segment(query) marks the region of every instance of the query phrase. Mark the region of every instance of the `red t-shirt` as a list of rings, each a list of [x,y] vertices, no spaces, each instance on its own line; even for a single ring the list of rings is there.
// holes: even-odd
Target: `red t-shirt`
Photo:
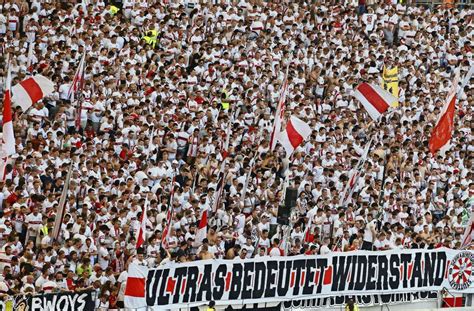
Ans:
[[[6,201],[11,205],[12,205],[17,202],[18,198],[18,196],[13,192],[7,197]]]

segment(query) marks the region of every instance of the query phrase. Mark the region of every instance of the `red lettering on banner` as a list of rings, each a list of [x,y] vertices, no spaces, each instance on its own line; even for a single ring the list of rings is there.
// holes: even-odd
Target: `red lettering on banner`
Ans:
[[[175,288],[176,284],[176,281],[171,277],[169,277],[167,281],[167,284],[166,291],[170,293],[174,293]]]
[[[318,269],[315,274],[315,278],[314,282],[316,285],[319,284],[320,271]]]
[[[328,266],[325,271],[324,276],[323,284],[326,285],[331,284],[332,282],[332,278],[333,268],[332,266]]]
[[[410,280],[412,276],[413,264],[414,263],[410,263],[408,267],[408,280]]]
[[[300,286],[303,286],[304,285],[305,277],[306,276],[305,271],[302,271],[301,279],[300,282]]]
[[[400,277],[403,278],[403,265],[400,265],[400,269],[399,267],[400,273]]]
[[[201,273],[200,272],[198,280],[198,284],[200,285],[202,280],[203,274]]]
[[[225,291],[229,291],[230,287],[231,277],[232,276],[231,272],[228,272],[225,280]]]
[[[295,271],[293,271],[292,270],[291,275],[290,287],[294,287],[295,281]]]
[[[451,262],[450,260],[447,260],[447,263],[445,269],[446,273],[445,274],[445,279],[446,279],[448,278],[449,266]]]

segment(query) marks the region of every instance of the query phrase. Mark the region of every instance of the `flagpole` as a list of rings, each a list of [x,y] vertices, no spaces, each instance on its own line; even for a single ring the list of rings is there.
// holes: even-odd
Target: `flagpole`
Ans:
[[[289,66],[291,62],[288,62],[285,75],[282,86],[281,86],[279,99],[273,122],[272,131],[270,138],[270,152],[273,151],[276,145],[276,141],[277,139],[281,128],[277,128],[281,122],[281,114],[286,97],[288,89],[288,80]]]
[[[147,217],[146,212],[147,214],[147,208],[149,204],[148,195],[148,193],[146,193],[145,198],[145,200],[140,219],[140,226],[138,230],[138,233],[136,237],[136,249],[139,249],[140,247],[144,248],[147,246],[146,229],[146,223]],[[142,230],[142,236],[143,242],[139,245],[140,230],[141,232]]]
[[[26,70],[28,75],[31,76],[32,74],[32,70],[30,71],[31,64],[32,62],[33,52],[34,42],[29,42],[28,50],[27,63],[27,70]]]
[[[245,200],[248,186],[250,177],[255,166],[256,159],[258,154],[256,154],[251,160],[249,164],[250,168],[249,172],[247,174],[246,178],[245,183],[242,194],[241,201],[244,207],[245,207]]]
[[[73,161],[71,157],[71,160],[68,171],[59,203],[57,213],[56,213],[54,225],[53,230],[53,236],[55,240],[59,240],[61,231],[62,222],[65,212],[65,206],[68,192],[69,184],[72,173],[73,165]]]
[[[474,65],[472,66],[471,66],[469,70],[466,74],[461,84],[461,86],[458,92],[457,93],[457,97],[459,98],[463,95],[464,91],[464,89],[467,85],[469,82],[471,78],[474,73]]]
[[[385,192],[384,189],[386,178],[387,172],[386,168],[388,163],[388,160],[391,154],[390,148],[388,147],[386,152],[384,152],[384,160],[382,178],[381,189],[380,194],[378,199],[379,209],[379,210],[383,209],[382,204],[383,204],[384,196]]]
[[[343,236],[342,234],[336,241],[332,249],[333,252],[337,252],[337,247],[339,243],[341,243]],[[342,248],[342,243],[341,246],[341,251],[345,251]],[[331,238],[332,240],[332,237]]]
[[[351,176],[350,177],[343,192],[343,196],[340,200],[339,205],[344,206],[348,205],[346,204],[350,197],[351,197],[356,185],[357,181],[360,176],[359,172],[358,172],[365,163],[366,160],[370,149],[370,147],[373,141],[373,137],[372,137],[364,149],[362,154],[357,163],[354,169],[350,171],[354,173],[349,175]],[[354,177],[354,182],[353,186],[349,193],[349,195],[346,200],[346,194],[350,187],[351,181]]]
[[[227,124],[226,132],[226,136],[223,147],[221,153],[223,157],[221,165],[218,174],[218,182],[215,190],[213,206],[211,208],[211,212],[214,213],[217,211],[223,191],[225,184],[225,180],[227,176],[225,172],[225,168],[227,161],[229,145],[230,145],[231,128],[231,124],[233,123],[235,115],[231,115],[231,117]],[[219,186],[220,183],[220,188]]]
[[[146,161],[148,162],[150,158],[151,150],[152,144],[153,146],[153,140],[155,135],[155,131],[154,126],[153,124],[151,132],[151,137],[149,139],[149,143],[147,149],[147,154]]]
[[[163,228],[163,232],[162,236],[161,247],[163,247],[166,251],[168,248],[168,243],[164,240],[167,238],[172,224],[173,202],[174,193],[175,181],[176,174],[175,173],[172,179],[172,183],[170,191],[170,196],[168,204],[167,213],[167,223],[165,228]]]
[[[258,150],[255,150],[255,154],[254,155],[249,163],[250,169],[246,177],[246,178],[243,191],[241,200],[244,207],[245,207],[245,201],[246,195],[248,188],[249,180],[250,182],[250,177],[255,168],[256,161],[259,155],[257,151]],[[260,146],[262,138],[262,136],[259,136],[257,145],[256,149],[258,149],[259,145]]]
[[[198,169],[196,166],[196,171],[195,171],[193,179],[192,188],[191,190],[194,196],[194,193],[196,185],[198,178]]]
[[[85,66],[86,50],[84,53],[79,64],[78,69],[77,69],[68,95],[71,100],[71,104],[73,103],[76,93],[78,95],[76,111],[76,118],[75,122],[76,130],[79,131],[81,127],[81,118],[83,99],[84,76],[85,74]],[[78,83],[77,90],[76,87],[77,82]]]

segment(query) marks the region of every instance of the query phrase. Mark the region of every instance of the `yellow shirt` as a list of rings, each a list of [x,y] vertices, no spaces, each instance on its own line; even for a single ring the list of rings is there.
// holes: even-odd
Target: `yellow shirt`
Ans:
[[[113,5],[112,5],[110,9],[110,13],[113,15],[117,14],[118,13],[120,9],[117,7]]]
[[[230,107],[230,102],[229,102],[226,100],[230,97],[229,96],[226,90],[223,90],[223,94],[226,95],[223,97],[225,97],[222,101],[222,106],[223,110],[228,110]]]

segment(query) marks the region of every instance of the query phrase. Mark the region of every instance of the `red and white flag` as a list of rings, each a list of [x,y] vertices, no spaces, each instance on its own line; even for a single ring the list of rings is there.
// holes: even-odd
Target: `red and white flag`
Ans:
[[[286,157],[289,158],[296,148],[310,135],[312,131],[309,125],[304,122],[298,118],[294,116],[292,116],[286,126],[286,128],[280,135],[279,140],[286,152]]]
[[[147,309],[147,305],[145,296],[145,292],[146,278],[148,274],[148,267],[140,265],[134,263],[130,263],[128,270],[128,274],[124,294],[124,303],[126,308],[130,308],[134,309],[139,308]]]
[[[280,93],[279,102],[275,114],[271,136],[270,141],[270,151],[273,151],[275,147],[280,134],[281,128],[282,119],[285,109],[285,104],[288,88],[288,83],[287,79],[288,75],[288,67],[287,70],[283,84],[281,88]]]
[[[54,92],[54,84],[52,81],[41,75],[36,75],[23,81],[16,85],[12,89],[12,102],[17,105],[21,107],[24,113],[28,109],[34,104],[43,98],[50,95]]]
[[[82,90],[84,81],[84,76],[85,58],[86,54],[84,52],[84,54],[77,69],[70,87],[68,93],[67,98],[72,102],[74,101],[75,97],[75,93],[76,93],[80,90]]]
[[[3,141],[2,156],[7,157],[12,155],[16,153],[15,142],[13,127],[11,105],[11,76],[10,67],[8,67],[7,75],[6,79],[4,96],[3,101]]]
[[[195,242],[197,246],[203,245],[202,244],[203,240],[207,237],[207,232],[208,218],[207,220],[208,211],[206,210],[204,210],[201,217],[196,234]]]
[[[468,247],[472,242],[472,235],[474,231],[474,212],[471,211],[471,214],[468,226],[466,226],[462,240],[461,249]]]
[[[390,93],[379,86],[367,83],[363,83],[356,88],[354,95],[362,104],[368,113],[370,117],[374,120],[378,120],[381,115],[388,110],[390,106],[398,101],[398,99]]]
[[[433,129],[429,142],[429,149],[432,154],[435,154],[438,150],[443,149],[443,151],[449,147],[449,145],[454,127],[454,122],[455,106],[457,97],[456,92],[458,85],[460,74],[460,70],[457,70],[456,75],[450,90],[448,93],[448,97],[446,102],[441,111],[435,126]]]
[[[360,176],[364,165],[367,159],[370,147],[372,143],[372,138],[365,148],[355,168],[350,172],[349,179],[345,187],[339,202],[339,206],[345,206],[347,202],[352,196],[357,184],[358,179]]]
[[[146,238],[146,230],[147,216],[147,212],[148,200],[145,201],[140,219],[140,227],[138,231],[136,246],[136,249],[140,248],[144,243]]]

